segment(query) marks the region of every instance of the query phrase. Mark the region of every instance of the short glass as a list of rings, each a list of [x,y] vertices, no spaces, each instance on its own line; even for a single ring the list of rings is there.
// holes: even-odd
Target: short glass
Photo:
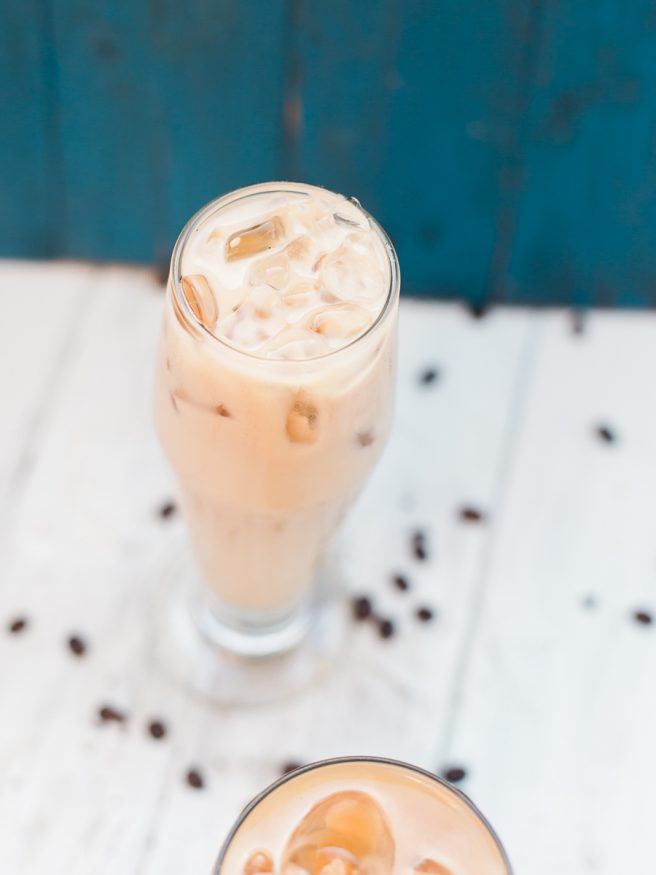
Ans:
[[[433,774],[408,763],[379,757],[348,757],[318,761],[282,777],[255,797],[243,810],[227,836],[213,870],[213,875],[387,875],[397,872],[401,875],[512,875],[511,866],[503,846],[489,823],[468,797]]]
[[[231,192],[206,205],[187,223],[173,250],[156,384],[156,422],[159,439],[176,475],[179,497],[200,572],[193,587],[186,585],[178,595],[169,626],[175,640],[159,642],[171,665],[199,688],[224,701],[257,701],[281,695],[315,675],[317,669],[330,663],[342,639],[344,608],[325,556],[331,538],[370,475],[388,439],[392,417],[399,280],[398,260],[386,233],[355,200],[351,202],[378,236],[388,262],[389,289],[380,313],[366,332],[337,350],[306,360],[272,360],[238,349],[209,331],[187,299],[182,286],[182,260],[188,241],[224,208],[262,193],[310,196],[316,189],[309,185],[283,182],[257,185]]]

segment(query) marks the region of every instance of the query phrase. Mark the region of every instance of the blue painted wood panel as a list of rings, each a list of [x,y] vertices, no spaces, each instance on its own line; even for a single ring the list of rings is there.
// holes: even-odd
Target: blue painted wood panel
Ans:
[[[577,304],[636,305],[656,304],[656,5],[650,0],[634,0],[624,3],[613,0],[564,0],[540,5],[535,54],[530,68],[530,101],[521,118],[521,173],[512,246],[504,266],[505,296],[512,300],[570,301]]]
[[[302,107],[301,146],[294,167],[296,174],[358,195],[388,229],[399,251],[406,286],[419,293],[482,299],[489,294],[489,280],[498,245],[506,245],[497,228],[503,204],[508,145],[512,142],[530,19],[530,3],[504,4],[469,0],[464,11],[462,0],[397,0],[384,4],[371,0],[354,4],[344,0],[323,4],[300,0],[301,11],[297,23],[299,94]]]
[[[317,182],[359,197],[390,231],[400,253],[405,291],[467,299],[639,305],[656,303],[656,12],[653,2],[610,0],[357,0],[192,0],[182,5],[171,0],[5,0],[0,42],[2,137],[0,141],[0,254],[39,257],[55,255],[163,263],[183,222],[204,202],[225,190],[260,179],[287,177]]]
[[[55,109],[54,72],[56,62],[50,37],[51,25],[47,9],[40,0],[4,0],[0,30],[0,214],[0,252],[23,257],[56,255],[64,241],[54,220],[60,197],[61,171],[59,159],[60,140]]]

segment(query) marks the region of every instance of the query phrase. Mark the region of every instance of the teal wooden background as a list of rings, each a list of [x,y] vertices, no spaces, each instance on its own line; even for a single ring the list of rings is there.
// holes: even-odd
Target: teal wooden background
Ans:
[[[199,205],[227,189],[266,178],[306,179],[358,196],[389,230],[399,250],[407,292],[482,300],[651,305],[656,302],[656,3],[641,0],[208,0],[4,0],[0,44],[2,138],[0,142],[0,253],[28,257],[64,256],[163,263],[182,224]]]

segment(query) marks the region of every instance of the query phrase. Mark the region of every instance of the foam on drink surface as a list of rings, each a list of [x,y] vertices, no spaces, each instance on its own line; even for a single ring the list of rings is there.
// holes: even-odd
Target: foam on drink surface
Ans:
[[[308,186],[301,191],[261,192],[243,197],[219,208],[194,228],[185,248],[181,266],[183,294],[197,319],[220,340],[248,353],[271,359],[303,360],[317,357],[349,344],[371,327],[384,307],[390,287],[389,257],[379,235],[358,204],[334,193]]]

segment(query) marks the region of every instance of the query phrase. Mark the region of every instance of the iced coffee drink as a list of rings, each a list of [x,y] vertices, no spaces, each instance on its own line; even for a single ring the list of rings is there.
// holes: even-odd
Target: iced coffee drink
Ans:
[[[386,234],[356,201],[307,184],[269,183],[238,190],[211,203],[191,220],[179,239],[173,255],[157,383],[156,419],[159,438],[176,473],[181,503],[206,589],[206,603],[217,638],[240,652],[265,653],[289,646],[304,633],[326,545],[370,474],[388,439],[392,411],[396,317],[399,281],[397,260]]]
[[[272,786],[246,808],[226,841],[213,875],[510,875],[510,864],[494,832],[468,799],[432,775],[405,764],[367,758],[327,761],[310,766]]]

